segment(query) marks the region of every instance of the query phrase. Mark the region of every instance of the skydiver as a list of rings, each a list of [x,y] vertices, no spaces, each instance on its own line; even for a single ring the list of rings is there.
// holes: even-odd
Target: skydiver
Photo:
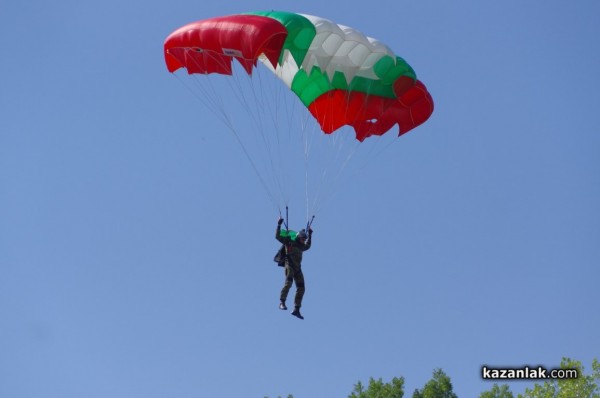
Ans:
[[[302,257],[304,251],[310,249],[311,245],[312,229],[308,226],[308,234],[304,229],[299,232],[294,241],[287,237],[280,236],[281,226],[284,220],[281,216],[278,220],[276,232],[276,239],[283,244],[285,252],[284,260],[285,264],[285,282],[281,291],[279,309],[283,310],[287,310],[285,302],[293,281],[296,286],[296,292],[294,302],[295,307],[292,314],[300,319],[304,319],[300,312],[300,308],[305,291],[305,282],[301,267]]]

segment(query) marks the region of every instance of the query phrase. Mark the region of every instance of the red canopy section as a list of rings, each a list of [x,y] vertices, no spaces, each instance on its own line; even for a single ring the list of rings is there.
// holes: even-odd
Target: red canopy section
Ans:
[[[397,98],[389,98],[377,96],[371,96],[355,91],[333,90],[319,97],[309,106],[309,110],[319,123],[322,130],[329,134],[343,126],[348,125],[354,128],[357,140],[362,141],[368,137],[375,135],[381,135],[388,131],[397,123],[400,136],[423,123],[431,116],[434,107],[433,100],[423,83],[417,80],[415,84],[406,90]]]
[[[214,73],[232,75],[231,62],[233,58],[237,59],[249,75],[256,65],[259,54],[264,54],[274,67],[277,62],[287,35],[287,30],[282,24],[271,18],[253,15],[233,15],[194,22],[180,28],[167,37],[164,44],[164,52],[166,64],[169,71],[173,72],[182,67],[187,69],[188,73],[199,73],[203,74]]]

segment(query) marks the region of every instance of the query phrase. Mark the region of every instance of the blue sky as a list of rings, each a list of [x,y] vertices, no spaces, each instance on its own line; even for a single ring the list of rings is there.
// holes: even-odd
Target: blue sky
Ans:
[[[580,360],[589,369],[598,353],[598,283],[600,259],[600,120],[597,109],[600,100],[599,5],[593,1],[564,2],[372,1],[365,3],[231,1],[227,2],[158,1],[106,1],[10,2],[2,6],[0,22],[0,201],[0,397],[278,397],[345,397],[359,379],[405,377],[407,397],[429,380],[435,367],[446,371],[459,397],[474,397],[494,384],[480,379],[480,366],[558,365],[564,355]],[[432,94],[437,108],[427,123],[397,140],[354,177],[340,185],[336,196],[317,214],[313,247],[303,260],[307,287],[301,322],[276,308],[283,277],[271,259],[278,246],[273,237],[277,214],[236,142],[223,131],[223,124],[166,71],[161,47],[166,36],[185,23],[214,16],[274,8],[322,16],[360,30],[386,43],[413,66]],[[290,223],[300,226],[306,217],[293,207]],[[530,383],[511,382],[513,393],[522,392]]]

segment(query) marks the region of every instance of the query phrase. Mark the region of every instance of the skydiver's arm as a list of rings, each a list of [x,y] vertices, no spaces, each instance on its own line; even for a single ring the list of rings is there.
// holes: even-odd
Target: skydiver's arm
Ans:
[[[312,241],[312,230],[313,229],[309,230],[308,238],[307,239],[303,249],[305,251],[310,249]]]
[[[283,240],[283,239],[280,235],[281,227],[278,225],[276,229],[275,239],[279,241],[279,242],[284,243]]]
[[[275,236],[276,240],[277,240],[283,244],[287,243],[286,242],[285,238],[281,237],[280,233],[281,231],[281,222],[278,222],[277,229],[276,227],[276,232]]]

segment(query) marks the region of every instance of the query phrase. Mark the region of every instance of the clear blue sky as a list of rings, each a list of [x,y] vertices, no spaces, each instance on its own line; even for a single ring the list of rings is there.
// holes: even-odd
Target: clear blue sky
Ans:
[[[564,355],[580,360],[588,368],[598,355],[600,250],[600,53],[598,49],[600,5],[595,1],[451,1],[288,2],[244,1],[38,1],[4,3],[0,17],[0,263],[0,396],[9,398],[257,397],[293,394],[296,398],[347,397],[356,381],[405,376],[407,397],[429,380],[435,367],[450,375],[457,395],[467,398],[493,387],[479,376],[480,366],[558,365]],[[273,8],[318,15],[359,29],[383,41],[408,60],[434,96],[436,109],[430,121],[404,136],[340,191],[316,218],[314,244],[303,260],[307,287],[302,322],[276,309],[283,276],[271,259],[278,246],[273,237],[277,215],[236,143],[221,132],[223,126],[166,71],[161,48],[166,35],[185,23],[214,16]],[[511,382],[513,392],[522,392],[529,383]],[[305,221],[295,212],[294,225]]]

